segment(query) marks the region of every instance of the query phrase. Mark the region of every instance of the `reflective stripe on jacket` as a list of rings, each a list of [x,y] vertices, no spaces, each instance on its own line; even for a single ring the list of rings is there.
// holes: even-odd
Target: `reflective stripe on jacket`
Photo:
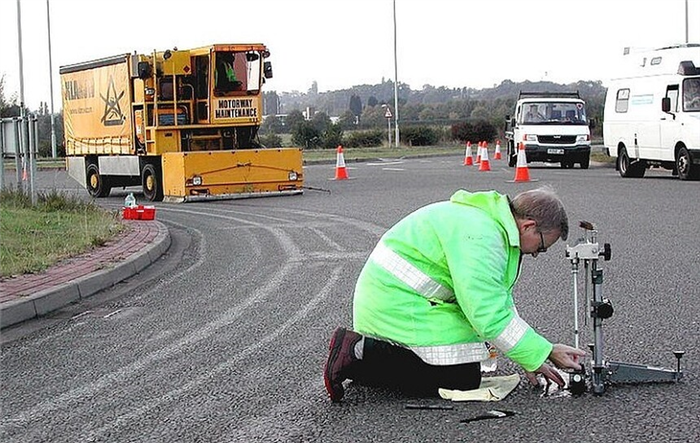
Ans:
[[[419,209],[402,220],[385,233],[365,264],[356,284],[353,308],[354,329],[364,334],[407,346],[427,363],[437,365],[449,365],[487,360],[488,354],[484,341],[494,344],[502,353],[530,371],[537,369],[551,352],[552,345],[518,316],[513,303],[512,290],[517,278],[520,260],[519,233],[506,196],[493,192],[470,193],[462,190],[454,194],[448,202],[435,203]]]

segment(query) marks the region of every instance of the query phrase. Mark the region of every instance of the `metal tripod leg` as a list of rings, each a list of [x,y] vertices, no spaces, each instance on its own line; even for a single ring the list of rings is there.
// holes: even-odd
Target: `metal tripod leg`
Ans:
[[[589,345],[592,355],[591,387],[595,394],[605,393],[606,385],[617,383],[637,383],[676,382],[680,380],[683,374],[680,368],[680,360],[684,353],[683,351],[673,351],[677,361],[677,370],[673,370],[645,365],[617,362],[606,362],[604,358],[603,333],[602,326],[603,320],[612,316],[613,308],[609,300],[603,297],[602,289],[603,277],[603,270],[598,268],[598,258],[603,257],[607,262],[611,256],[611,250],[610,245],[606,243],[601,251],[597,239],[597,232],[592,224],[587,222],[580,222],[580,227],[584,229],[585,236],[573,246],[567,246],[566,256],[571,262],[572,266],[571,270],[574,282],[574,338],[577,348],[579,331],[578,324],[578,301],[577,278],[579,262],[583,260],[586,278],[584,280],[586,284],[584,294],[588,296],[587,275],[590,266],[590,276],[592,284],[592,296],[590,302],[590,317],[592,318],[594,343]],[[575,387],[579,393],[585,391],[585,384],[580,381],[586,371],[581,371],[578,375]]]

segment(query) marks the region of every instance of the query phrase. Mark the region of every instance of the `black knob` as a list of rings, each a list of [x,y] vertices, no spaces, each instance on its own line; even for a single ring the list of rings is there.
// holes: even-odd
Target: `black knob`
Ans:
[[[613,314],[614,310],[611,303],[608,299],[604,299],[602,302],[595,304],[594,309],[594,316],[598,318],[605,319],[610,318]]]
[[[604,256],[603,257],[605,261],[609,261],[611,258],[611,247],[609,243],[605,243],[603,252],[598,255]]]

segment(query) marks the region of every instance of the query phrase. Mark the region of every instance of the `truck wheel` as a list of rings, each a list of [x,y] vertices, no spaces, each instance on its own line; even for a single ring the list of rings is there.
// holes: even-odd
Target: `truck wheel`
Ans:
[[[587,156],[587,157],[581,159],[580,163],[580,167],[583,169],[588,169],[590,164],[590,157]]]
[[[621,177],[629,178],[630,177],[635,178],[639,178],[643,177],[646,169],[646,164],[642,161],[632,164],[630,159],[624,147],[621,147],[619,153],[617,163],[618,161],[618,167]]]
[[[145,165],[142,171],[142,186],[145,198],[151,201],[162,201],[164,195],[163,193],[161,173],[159,168],[150,163]]]
[[[567,159],[568,160],[562,160],[560,163],[560,167],[563,169],[569,169],[573,168],[574,164],[575,163],[571,160]]]
[[[676,160],[676,168],[679,179],[684,180],[697,180],[700,176],[700,168],[693,165],[691,156],[688,150],[684,146],[678,151],[678,156]]]
[[[111,190],[108,177],[100,175],[97,164],[92,163],[88,165],[86,172],[86,186],[89,194],[95,198],[107,197]]]
[[[508,147],[508,166],[511,167],[515,167],[517,162],[517,152],[514,147],[514,144],[511,142],[509,142]]]

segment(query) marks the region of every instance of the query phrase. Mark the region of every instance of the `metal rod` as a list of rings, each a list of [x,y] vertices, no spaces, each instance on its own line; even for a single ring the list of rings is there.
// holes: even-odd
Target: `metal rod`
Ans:
[[[18,191],[23,191],[23,184],[21,179],[22,175],[21,167],[22,155],[21,145],[20,138],[21,140],[20,118],[14,118],[13,121],[15,141],[15,158],[16,182]]]
[[[5,125],[4,121],[0,118],[0,190],[4,190],[5,188],[4,166],[5,160],[5,136],[4,129]]]
[[[605,380],[603,354],[603,340],[602,319],[596,313],[596,308],[602,301],[602,285],[598,282],[601,280],[596,277],[603,271],[597,269],[597,260],[592,260],[591,269],[591,274],[593,295],[592,300],[593,305],[591,310],[593,318],[594,337],[593,364],[593,391],[597,394],[602,394],[605,389]]]
[[[572,274],[573,278],[574,298],[574,347],[579,348],[579,336],[578,301],[578,267],[579,261],[576,257],[572,262]]]
[[[29,147],[29,173],[30,189],[31,201],[33,205],[37,205],[37,195],[35,187],[36,165],[36,156],[38,144],[38,125],[36,115],[30,114],[27,119],[26,122],[29,138],[28,149]]]

